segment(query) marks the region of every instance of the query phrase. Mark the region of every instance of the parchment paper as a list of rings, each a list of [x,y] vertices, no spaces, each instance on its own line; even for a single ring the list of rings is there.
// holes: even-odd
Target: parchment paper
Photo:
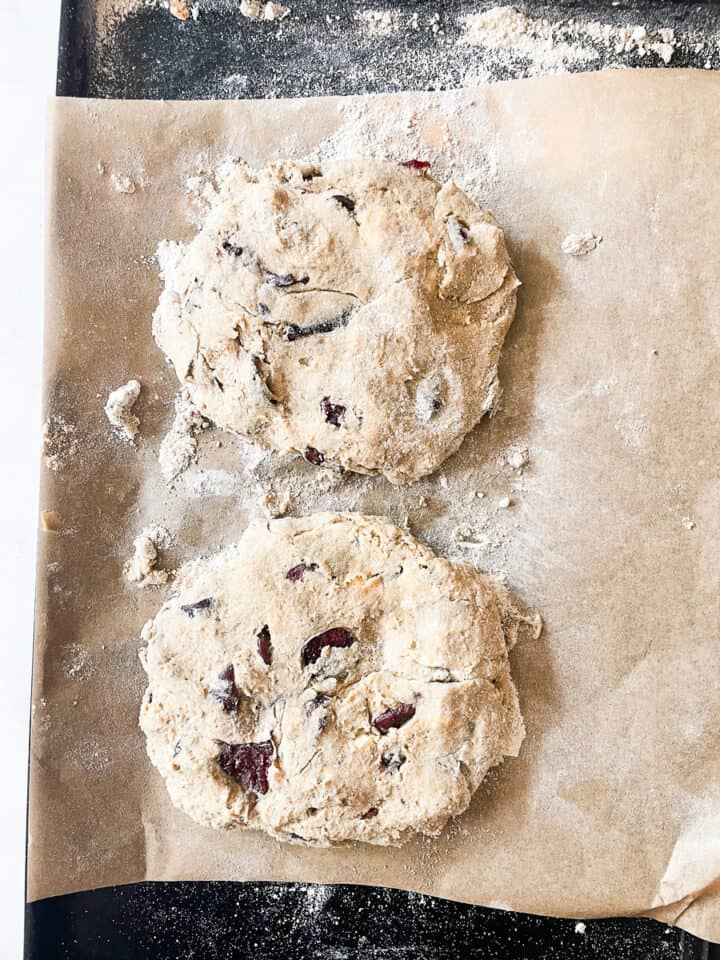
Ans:
[[[61,515],[61,533],[40,533],[30,800],[29,897],[33,899],[86,888],[151,879],[272,879],[392,885],[483,904],[569,917],[648,913],[720,941],[719,458],[720,155],[716,123],[720,78],[700,71],[641,71],[527,80],[446,94],[404,94],[357,100],[191,103],[56,101],[50,107],[45,378],[47,413],[68,425],[55,442],[55,470],[43,467],[41,507]],[[139,590],[121,577],[135,534],[148,521],[164,523],[175,538],[168,564],[237,540],[263,491],[284,481],[302,491],[290,510],[331,507],[389,514],[436,547],[506,577],[513,590],[544,615],[544,638],[519,644],[511,659],[529,732],[519,759],[508,761],[488,778],[467,812],[436,841],[418,840],[399,850],[358,846],[320,851],[282,845],[251,832],[214,833],[175,811],[145,753],[136,717],[144,679],[137,657],[139,628],[163,601],[164,589]],[[202,153],[208,166],[229,152],[256,164],[287,154],[301,156],[319,148],[428,157],[440,179],[452,174],[500,217],[523,288],[501,366],[504,400],[494,419],[483,422],[435,478],[398,490],[381,480],[350,478],[338,486],[323,485],[307,465],[252,459],[246,445],[210,430],[202,438],[199,465],[168,489],[160,477],[156,451],[170,421],[177,382],[150,338],[150,318],[160,287],[152,257],[158,239],[194,233],[185,183]],[[102,409],[108,391],[134,375],[143,382],[141,438],[136,449],[111,436]],[[566,233],[601,233],[603,243],[584,259],[560,251]],[[507,464],[508,451],[520,444],[528,448],[531,462],[521,471]],[[113,190],[111,173],[133,177],[135,194]]]

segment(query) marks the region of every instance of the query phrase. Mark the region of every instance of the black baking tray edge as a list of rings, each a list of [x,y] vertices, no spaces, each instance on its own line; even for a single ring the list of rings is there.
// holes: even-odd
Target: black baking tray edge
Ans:
[[[26,906],[25,960],[231,960],[237,958],[301,960],[466,960],[720,960],[720,949],[678,929],[647,919],[563,920],[473,906],[398,890],[347,885],[203,882],[155,882],[93,890],[36,901]],[[292,28],[271,34],[239,18],[238,3],[209,0],[195,30],[187,30],[160,8],[144,7],[119,20],[101,43],[94,26],[94,0],[62,0],[57,82],[58,96],[169,99],[296,96],[369,93],[385,90],[444,88],[460,85],[450,57],[441,71],[428,51],[429,32],[364,43],[353,28],[353,13],[362,8],[356,0],[288,0],[293,16]],[[709,37],[720,31],[720,3],[574,2],[516,3],[533,16],[581,16],[613,23],[643,22],[649,25],[689,27]],[[452,17],[493,5],[479,0],[390,0],[366,6],[429,18],[452,10]],[[523,63],[489,65],[495,79],[524,75]],[[707,56],[685,51],[674,58],[673,66],[705,66]],[[449,17],[441,36],[454,43]],[[340,19],[327,24],[328,11]]]

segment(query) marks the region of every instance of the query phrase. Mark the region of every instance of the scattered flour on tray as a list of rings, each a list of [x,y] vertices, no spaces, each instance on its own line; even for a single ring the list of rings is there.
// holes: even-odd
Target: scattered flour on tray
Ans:
[[[87,677],[93,672],[93,665],[91,657],[87,649],[80,644],[76,643],[72,643],[65,646],[62,651],[62,664],[63,672],[66,678],[72,680],[79,680]]]
[[[131,412],[141,393],[141,384],[136,379],[131,379],[125,384],[112,391],[109,395],[104,408],[105,414],[117,433],[125,440],[133,442],[140,425],[140,419]]]
[[[122,194],[131,195],[136,192],[136,184],[132,178],[124,174],[113,172],[111,175],[111,182],[113,189],[117,192]]]
[[[386,37],[397,33],[399,26],[399,19],[397,13],[387,10],[382,10],[366,9],[355,14],[355,20],[359,22],[371,36],[381,36]]]
[[[182,488],[185,495],[193,499],[212,497],[232,496],[238,493],[241,485],[238,477],[224,470],[214,469],[192,469],[184,472]]]
[[[78,451],[78,444],[75,425],[69,422],[60,414],[52,414],[47,417],[42,429],[43,460],[46,466],[53,471],[60,471],[75,457]]]
[[[466,15],[462,19],[463,30],[458,42],[461,46],[478,47],[502,57],[509,55],[527,62],[529,75],[562,72],[574,65],[591,64],[601,59],[601,54],[619,57],[625,54],[634,54],[640,57],[651,55],[649,65],[661,61],[666,65],[671,62],[679,41],[672,28],[650,29],[641,25],[620,26],[595,22],[582,22],[571,18],[554,22],[543,18],[531,18],[513,6],[498,6],[485,11]]]
[[[167,529],[158,525],[152,525],[144,528],[134,541],[134,550],[132,558],[125,564],[124,569],[125,576],[128,581],[136,583],[141,587],[160,585],[165,584],[168,580],[170,575],[168,571],[158,567],[160,549],[168,544],[170,540],[170,535]]]

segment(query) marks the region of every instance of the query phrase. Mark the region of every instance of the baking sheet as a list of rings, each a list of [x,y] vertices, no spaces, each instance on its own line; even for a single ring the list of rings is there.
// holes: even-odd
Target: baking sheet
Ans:
[[[712,244],[720,170],[712,117],[718,94],[718,78],[695,71],[645,71],[523,81],[452,93],[264,103],[132,103],[57,100],[50,109],[50,177],[47,272],[46,409],[68,426],[57,441],[56,470],[43,469],[41,506],[62,516],[62,532],[40,534],[28,876],[30,899],[140,879],[275,879],[383,884],[535,913],[594,916],[651,912],[710,939],[720,939],[720,763],[717,684],[718,592],[718,253]],[[236,541],[265,488],[291,488],[296,506],[385,512],[450,555],[464,556],[499,575],[546,619],[544,640],[520,644],[512,660],[529,734],[519,760],[506,762],[482,787],[469,811],[437,841],[417,840],[400,851],[358,847],[323,852],[283,846],[253,833],[214,834],[176,813],[145,756],[135,717],[144,679],[136,656],[140,626],[162,602],[162,591],[139,591],[121,578],[133,537],[146,522],[164,522],[174,536],[169,563]],[[399,158],[422,151],[439,177],[451,174],[500,216],[524,288],[501,368],[504,403],[434,478],[401,490],[376,480],[350,478],[338,487],[320,484],[306,465],[260,461],[243,444],[211,432],[202,438],[199,467],[167,491],[156,463],[157,448],[171,418],[175,379],[152,343],[148,323],[160,285],[150,258],[159,239],[193,234],[185,178],[230,152],[252,162],[317,152],[378,151]],[[107,391],[134,375],[144,383],[138,451],[110,437],[102,410]],[[586,230],[603,235],[599,248],[582,260],[561,253],[564,235]],[[506,462],[516,445],[527,445],[531,460],[521,475]],[[112,187],[112,172],[134,178],[133,195]]]

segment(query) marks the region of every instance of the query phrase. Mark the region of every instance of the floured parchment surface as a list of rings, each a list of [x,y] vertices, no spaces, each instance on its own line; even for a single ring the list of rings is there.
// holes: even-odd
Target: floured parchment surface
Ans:
[[[42,481],[30,801],[29,898],[147,879],[293,880],[391,885],[488,905],[570,917],[648,913],[720,940],[720,695],[716,681],[720,635],[720,440],[720,255],[715,241],[720,197],[720,157],[714,125],[720,78],[700,71],[640,71],[528,80],[449,93],[300,101],[199,103],[55,101],[50,109],[46,364],[46,457]],[[506,581],[546,622],[544,637],[520,642],[511,657],[528,731],[520,756],[492,772],[465,814],[437,840],[417,839],[399,850],[356,846],[323,851],[286,846],[254,832],[212,832],[176,812],[146,755],[136,716],[145,681],[137,655],[141,625],[158,609],[173,584],[139,587],[122,576],[139,531],[156,525],[168,531],[158,559],[163,570],[237,540],[249,519],[269,509],[299,514],[322,508],[386,514],[447,555],[466,558]],[[168,485],[157,462],[160,445],[173,420],[178,384],[150,337],[150,319],[160,288],[153,254],[160,238],[190,238],[201,213],[203,184],[219,160],[236,155],[257,166],[273,158],[365,153],[430,160],[437,179],[451,177],[501,219],[523,289],[499,370],[504,393],[495,416],[482,422],[437,474],[412,486],[395,488],[382,479],[328,474],[296,460],[277,460],[213,428],[198,431],[198,460]],[[113,433],[103,410],[109,391],[133,378],[142,383],[135,445]],[[581,256],[562,251],[566,237],[602,238]]]

